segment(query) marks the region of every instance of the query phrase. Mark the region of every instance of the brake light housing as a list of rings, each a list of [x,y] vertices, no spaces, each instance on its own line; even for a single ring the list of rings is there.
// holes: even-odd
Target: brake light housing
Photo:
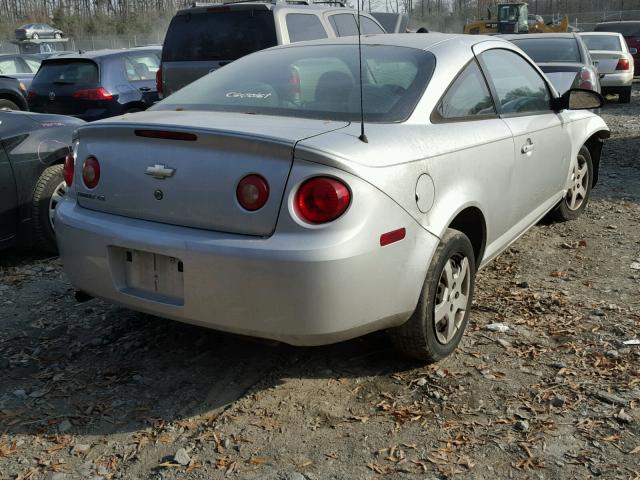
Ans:
[[[595,90],[595,83],[593,75],[590,71],[586,69],[582,69],[580,73],[579,78],[578,88],[588,90]]]
[[[96,157],[92,156],[88,156],[84,161],[82,167],[82,176],[83,182],[86,187],[90,189],[94,189],[98,185],[100,178],[100,165]]]
[[[236,188],[236,194],[237,200],[241,207],[248,211],[256,211],[262,208],[266,203],[269,197],[269,186],[266,180],[262,176],[255,174],[250,174],[241,179]]]
[[[71,187],[73,183],[75,164],[73,153],[69,153],[65,158],[63,169],[63,177],[67,187]]]
[[[107,91],[104,87],[98,87],[96,88],[82,89],[77,91],[72,94],[72,97],[76,99],[83,100],[92,101],[109,100],[113,99],[113,95]]]
[[[351,200],[351,192],[345,183],[333,177],[328,177],[320,176],[311,178],[302,183],[295,195],[295,210],[299,217],[306,222],[312,224],[321,224],[333,221],[340,217],[346,211],[350,204]]]
[[[616,66],[616,70],[619,71],[626,71],[630,69],[630,61],[626,58],[620,58]]]

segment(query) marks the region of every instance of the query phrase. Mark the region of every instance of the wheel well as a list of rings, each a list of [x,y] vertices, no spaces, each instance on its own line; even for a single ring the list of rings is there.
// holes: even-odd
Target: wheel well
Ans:
[[[472,245],[474,251],[477,268],[482,259],[486,242],[486,225],[484,217],[481,211],[475,207],[469,207],[458,213],[448,227],[462,232],[468,237]]]
[[[599,172],[599,167],[604,140],[610,137],[610,132],[606,130],[601,130],[592,135],[585,143],[585,145],[591,154],[593,166],[593,176],[592,187],[595,186],[598,180]]]
[[[0,99],[4,99],[12,102],[18,106],[21,110],[25,109],[26,102],[25,100],[21,100],[18,96],[11,93],[2,92],[4,93],[0,94]]]

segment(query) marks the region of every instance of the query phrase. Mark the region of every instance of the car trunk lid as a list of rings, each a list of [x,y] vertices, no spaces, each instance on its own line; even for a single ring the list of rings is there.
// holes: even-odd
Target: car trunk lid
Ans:
[[[171,224],[233,233],[266,236],[271,234],[275,227],[285,186],[293,158],[293,149],[297,141],[344,127],[348,122],[333,122],[236,114],[201,112],[150,111],[136,115],[136,123],[130,123],[126,120],[98,122],[80,129],[75,184],[79,203],[82,207],[124,216]],[[237,201],[236,190],[239,180],[250,174],[259,174],[269,184],[269,198],[263,208],[252,212],[243,209]],[[81,177],[82,162],[89,156],[95,156],[100,164],[100,181],[95,189],[86,188]],[[174,138],[151,138],[164,135]]]
[[[590,52],[590,54],[595,63],[600,74],[607,74],[616,73],[616,69],[618,62],[621,58],[626,58],[623,52],[603,51],[595,50]]]
[[[578,76],[584,67],[582,64],[573,64],[541,63],[537,65],[546,75],[561,95],[573,87],[577,80]]]

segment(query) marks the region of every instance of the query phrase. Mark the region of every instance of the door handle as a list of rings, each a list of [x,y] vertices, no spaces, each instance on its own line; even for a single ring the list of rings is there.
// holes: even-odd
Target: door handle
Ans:
[[[149,87],[140,87],[139,90],[143,92],[147,92],[151,90],[151,88]]]
[[[524,155],[533,151],[535,147],[531,140],[532,139],[527,139],[527,143],[526,144],[522,146],[521,151]]]

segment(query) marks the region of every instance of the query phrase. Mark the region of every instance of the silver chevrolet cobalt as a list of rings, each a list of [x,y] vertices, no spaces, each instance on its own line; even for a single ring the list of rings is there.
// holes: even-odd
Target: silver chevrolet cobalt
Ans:
[[[230,332],[278,340],[295,345],[324,345],[385,328],[400,351],[426,361],[438,361],[453,351],[461,339],[469,317],[477,268],[483,267],[549,212],[559,220],[573,220],[584,211],[597,178],[602,142],[610,134],[604,120],[587,110],[601,107],[600,95],[575,89],[560,97],[536,65],[512,43],[492,37],[432,34],[416,35],[363,36],[360,71],[357,36],[278,47],[246,56],[180,90],[147,111],[89,124],[79,128],[73,154],[66,159],[65,173],[69,194],[56,210],[55,226],[62,260],[70,281],[78,290],[139,311]]]

